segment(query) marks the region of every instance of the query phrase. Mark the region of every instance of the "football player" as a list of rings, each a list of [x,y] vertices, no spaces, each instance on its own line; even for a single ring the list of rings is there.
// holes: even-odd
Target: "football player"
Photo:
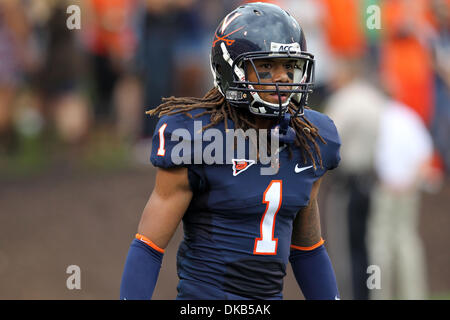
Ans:
[[[211,65],[215,86],[202,98],[165,98],[162,104],[147,113],[160,117],[153,139],[151,161],[157,168],[155,187],[144,209],[136,236],[131,244],[124,269],[120,293],[121,299],[151,299],[154,290],[165,249],[180,222],[183,221],[184,237],[177,254],[177,266],[179,279],[177,299],[282,299],[283,278],[289,261],[302,292],[307,299],[340,299],[333,268],[322,239],[317,198],[322,177],[325,173],[338,166],[340,141],[335,125],[328,117],[305,106],[314,81],[314,56],[307,52],[305,37],[299,24],[290,14],[273,4],[251,3],[239,7],[226,16],[217,28],[212,44]],[[192,147],[198,143],[204,148],[203,142],[195,140],[194,120],[202,121],[204,133],[209,127],[218,130],[225,136],[227,129],[274,129],[269,139],[279,139],[278,160],[274,174],[261,174],[262,164],[247,157],[227,159],[221,163],[201,164],[194,161],[205,149],[185,148],[183,154],[184,164],[174,160],[174,153],[180,137],[178,129],[184,129]]]

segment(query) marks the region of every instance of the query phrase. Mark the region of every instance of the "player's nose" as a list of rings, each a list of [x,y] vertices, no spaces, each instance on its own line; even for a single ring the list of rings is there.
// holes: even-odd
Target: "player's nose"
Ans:
[[[272,75],[272,79],[274,83],[289,83],[290,81],[290,79],[288,75],[288,71],[284,68],[283,64],[279,63],[280,64],[277,63],[274,68]]]

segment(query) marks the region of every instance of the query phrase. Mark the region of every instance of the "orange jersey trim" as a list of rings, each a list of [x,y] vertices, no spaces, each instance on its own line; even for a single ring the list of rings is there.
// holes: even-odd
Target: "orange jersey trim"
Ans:
[[[163,249],[159,247],[146,237],[138,233],[137,233],[135,237],[139,240],[143,242],[155,250],[161,253],[164,253],[164,249]]]
[[[311,251],[315,249],[324,244],[325,240],[321,238],[321,240],[317,243],[312,246],[308,247],[304,247],[292,245],[290,247],[294,249],[306,251]]]

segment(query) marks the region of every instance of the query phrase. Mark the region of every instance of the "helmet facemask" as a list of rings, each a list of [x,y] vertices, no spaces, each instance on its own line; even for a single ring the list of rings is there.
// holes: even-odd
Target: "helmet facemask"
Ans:
[[[314,77],[314,56],[307,52],[306,40],[302,29],[298,22],[288,13],[276,5],[264,3],[250,3],[238,7],[224,18],[216,30],[211,50],[211,67],[215,85],[231,106],[246,109],[250,112],[260,116],[271,117],[283,117],[293,105],[295,116],[303,114],[303,108],[307,102],[308,94],[313,91]],[[260,59],[284,59],[296,61],[296,67],[291,80],[269,77],[273,80],[252,77],[249,82],[249,70],[258,72],[254,62]]]
[[[233,73],[234,80],[228,89],[225,93],[228,102],[237,106],[247,106],[250,112],[261,116],[274,117],[281,117],[288,109],[289,104],[292,102],[296,109],[296,116],[303,114],[303,107],[306,103],[308,94],[312,92],[314,80],[314,57],[308,53],[292,51],[271,51],[269,52],[251,52],[245,53],[237,57],[231,65],[231,69]],[[259,73],[255,63],[258,60],[275,60],[281,59],[294,62],[291,83],[283,82],[265,82],[264,76]],[[270,92],[275,93],[278,97],[278,103],[270,102],[262,99],[260,93]],[[253,82],[249,81],[249,68],[252,68],[257,77],[257,82]],[[286,101],[282,101],[282,95],[287,97]],[[224,45],[222,51],[227,49]],[[224,58],[227,58],[225,51]]]

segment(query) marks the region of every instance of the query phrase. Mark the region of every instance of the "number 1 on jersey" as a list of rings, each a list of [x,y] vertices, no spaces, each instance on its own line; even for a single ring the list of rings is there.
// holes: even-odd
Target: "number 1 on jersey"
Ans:
[[[160,142],[159,147],[157,151],[157,155],[160,156],[164,156],[166,151],[165,148],[164,130],[166,129],[167,125],[165,122],[160,128],[158,131],[159,133],[159,140]]]
[[[254,254],[271,255],[276,255],[277,249],[278,239],[274,239],[275,218],[281,206],[282,198],[282,180],[272,180],[271,182],[265,191],[263,197],[263,201],[266,205],[266,209],[262,217],[260,225],[260,238],[255,238]]]

